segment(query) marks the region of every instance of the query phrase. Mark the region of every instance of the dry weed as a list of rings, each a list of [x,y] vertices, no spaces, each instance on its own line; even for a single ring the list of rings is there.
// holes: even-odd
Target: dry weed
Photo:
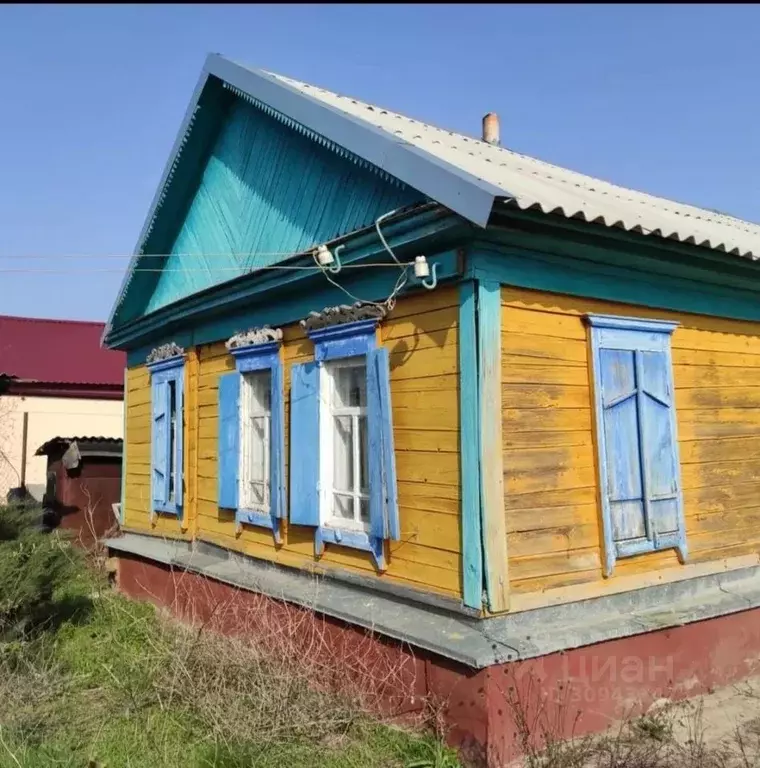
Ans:
[[[389,652],[369,633],[336,631],[335,624],[309,610],[249,593],[224,592],[218,583],[189,577],[184,571],[174,571],[169,592],[176,597],[167,610],[155,611],[151,606],[127,600],[108,589],[104,552],[97,548],[89,552],[90,570],[76,589],[89,600],[87,612],[31,642],[0,645],[0,737],[0,766],[78,765],[65,756],[75,754],[110,765],[122,764],[128,754],[131,766],[223,766],[328,765],[332,765],[401,766],[411,762],[433,767],[456,764],[451,753],[434,740],[383,727],[399,709],[415,707],[418,725],[433,709],[414,697],[414,656]]]

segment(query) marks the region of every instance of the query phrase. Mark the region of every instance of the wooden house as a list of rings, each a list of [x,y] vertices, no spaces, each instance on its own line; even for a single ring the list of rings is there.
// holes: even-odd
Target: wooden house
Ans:
[[[515,153],[499,144],[497,118],[487,114],[480,137],[454,134],[361,102],[212,55],[206,63],[175,143],[105,334],[106,345],[127,352],[124,537],[107,541],[125,591],[156,594],[171,569],[301,604],[304,586],[318,574],[322,585],[311,607],[327,618],[367,629],[412,649],[423,692],[448,696],[452,740],[473,745],[494,765],[514,751],[514,736],[502,676],[535,674],[545,692],[576,686],[583,730],[592,730],[657,696],[684,696],[752,672],[760,655],[760,301],[760,227],[736,218],[622,188]]]

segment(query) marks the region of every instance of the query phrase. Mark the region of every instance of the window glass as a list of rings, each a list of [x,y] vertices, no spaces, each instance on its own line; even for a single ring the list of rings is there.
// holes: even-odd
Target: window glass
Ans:
[[[334,361],[325,365],[326,381],[330,394],[326,399],[328,412],[323,422],[329,431],[325,438],[331,445],[331,461],[326,472],[330,496],[327,502],[326,523],[333,526],[363,529],[369,522],[369,511],[366,364],[363,358]]]
[[[242,412],[240,421],[241,429],[241,445],[240,504],[242,508],[268,512],[270,504],[270,490],[269,485],[270,465],[271,395],[271,371],[266,370],[245,374],[242,378],[241,403]]]

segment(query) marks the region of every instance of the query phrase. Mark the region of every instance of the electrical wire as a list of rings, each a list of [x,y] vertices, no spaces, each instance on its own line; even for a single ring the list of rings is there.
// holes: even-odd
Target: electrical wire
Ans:
[[[124,268],[118,267],[112,267],[100,268],[96,267],[68,268],[63,269],[30,267],[9,268],[0,266],[0,273],[33,274],[58,274],[123,273]],[[240,267],[214,267],[214,272],[232,272],[249,274],[260,271],[325,271],[320,264],[295,266],[291,265],[271,265],[254,267],[247,271]],[[149,273],[171,272],[188,273],[208,273],[208,268],[200,267],[159,268],[137,267],[131,272],[136,273],[144,272]],[[366,263],[362,264],[344,264],[341,269],[390,268],[397,268],[396,264],[380,263]],[[405,266],[409,267],[414,263],[409,261]]]
[[[357,303],[379,307],[388,312],[392,311],[395,306],[397,296],[407,282],[407,270],[414,262],[401,262],[392,250],[385,239],[380,228],[380,223],[387,218],[397,213],[399,209],[395,209],[379,216],[375,223],[375,228],[383,246],[396,264],[387,264],[383,266],[399,266],[401,272],[391,293],[384,302],[379,302],[361,299],[353,294],[332,278],[326,267],[319,263],[317,251],[313,251],[312,255],[316,265],[320,269],[327,280]],[[349,267],[351,265],[342,265],[341,269]]]
[[[157,258],[167,258],[171,256],[187,258],[214,258],[221,257],[228,258],[232,256],[239,258],[251,258],[269,256],[291,257],[299,255],[307,255],[309,250],[297,252],[292,251],[282,252],[236,252],[202,253],[177,252],[169,254],[156,254],[152,253],[138,254],[138,259]],[[0,260],[35,260],[54,259],[58,260],[115,259],[132,259],[136,254],[61,254],[49,255],[29,254],[25,255],[9,254],[0,254]]]
[[[340,269],[390,268],[399,269],[399,276],[391,292],[385,300],[381,302],[361,299],[353,294],[333,278],[327,268],[319,262],[317,249],[310,251],[315,265],[297,265],[275,264],[249,267],[233,266],[213,267],[214,272],[234,272],[238,276],[263,271],[320,271],[329,282],[356,302],[375,306],[390,312],[395,306],[397,296],[408,281],[408,270],[415,262],[401,262],[384,237],[380,224],[402,209],[394,209],[378,217],[374,223],[374,227],[385,251],[390,255],[393,263],[366,263],[341,265]],[[306,254],[302,251],[298,253],[288,252],[229,253],[208,254],[190,253],[160,254],[139,254],[131,273],[209,273],[209,265],[197,267],[140,267],[141,261],[148,259],[165,259],[169,257],[196,258],[207,260],[211,258],[236,258],[251,259],[263,257],[277,257],[290,258]],[[0,266],[0,274],[66,274],[123,273],[124,267],[65,268],[11,267]],[[61,261],[93,259],[133,259],[135,254],[77,255],[73,254],[47,255],[0,255],[0,260],[50,260]]]

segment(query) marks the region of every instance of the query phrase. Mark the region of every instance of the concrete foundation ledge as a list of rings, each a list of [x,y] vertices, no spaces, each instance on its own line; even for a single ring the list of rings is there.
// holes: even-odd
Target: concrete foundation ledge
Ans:
[[[185,542],[129,532],[102,542],[113,552],[129,553],[201,574],[230,585],[300,605],[479,669],[505,662],[535,658],[604,641],[682,625],[760,607],[760,565],[566,604],[482,619],[469,617],[446,609],[420,603],[404,593],[379,592],[365,586],[283,567],[233,552],[206,542]]]
[[[599,732],[622,719],[644,712],[655,701],[686,698],[757,674],[760,667],[760,611],[756,567],[569,605],[483,620],[473,619],[363,587],[279,567],[204,544],[194,545],[130,533],[104,542],[115,565],[116,585],[124,594],[169,608],[179,619],[264,644],[287,633],[290,645],[284,652],[296,659],[317,659],[332,680],[352,679],[357,669],[377,704],[395,716],[422,714],[432,702],[446,727],[449,743],[460,748],[467,764],[501,768],[522,753],[518,722],[536,722],[561,738]]]

